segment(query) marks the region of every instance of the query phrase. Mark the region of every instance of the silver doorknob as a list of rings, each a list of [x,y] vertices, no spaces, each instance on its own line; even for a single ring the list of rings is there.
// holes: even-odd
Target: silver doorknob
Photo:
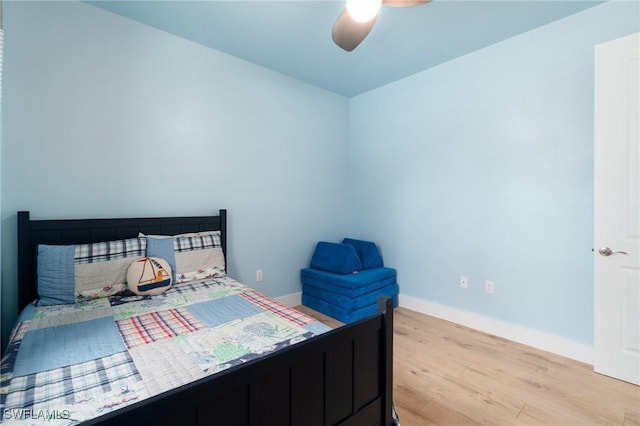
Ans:
[[[608,247],[603,247],[599,249],[599,253],[603,256],[610,256],[613,254],[620,254],[627,255],[629,254],[623,251],[613,251]]]

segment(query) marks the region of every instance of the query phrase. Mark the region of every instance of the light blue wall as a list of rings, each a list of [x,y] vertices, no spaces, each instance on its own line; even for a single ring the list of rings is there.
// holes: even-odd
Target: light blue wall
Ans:
[[[347,226],[348,132],[348,99],[310,86],[268,70],[82,3],[64,2],[9,2],[4,4],[6,37],[4,132],[2,151],[2,320],[3,342],[16,314],[16,210],[30,210],[35,219],[47,218],[188,215],[216,213],[218,208],[229,208],[229,272],[233,277],[275,297],[300,291],[299,269],[307,265],[317,239],[343,237]],[[255,284],[255,269],[264,270],[264,282]]]
[[[350,112],[351,230],[355,236],[370,238],[380,243],[386,265],[397,267],[400,293],[589,344],[593,343],[593,171],[594,45],[639,30],[638,2],[615,2],[605,4],[518,36],[352,99]],[[484,280],[495,280],[495,295],[484,294]],[[458,287],[460,275],[468,275],[470,288],[464,290]]]
[[[2,229],[2,340],[16,315],[15,211],[28,208],[36,218],[205,214],[222,207],[230,209],[230,273],[274,297],[299,291],[298,270],[307,263],[316,239],[338,239],[348,234],[378,241],[387,264],[398,268],[401,293],[591,344],[593,323],[592,237],[593,233],[593,46],[638,30],[638,2],[610,2],[350,100],[78,2],[8,2],[4,3],[6,36],[2,148],[0,166]],[[496,294],[487,297],[480,288],[485,278],[496,281]],[[457,288],[460,274],[471,277],[468,291]],[[255,269],[264,269],[265,282],[254,283]]]

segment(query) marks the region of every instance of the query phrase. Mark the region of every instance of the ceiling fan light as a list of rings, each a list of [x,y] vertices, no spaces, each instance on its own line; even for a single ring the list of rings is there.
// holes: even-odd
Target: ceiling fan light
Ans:
[[[361,22],[365,22],[369,21],[375,17],[378,13],[382,4],[382,0],[347,0],[346,8],[350,16],[356,21]]]

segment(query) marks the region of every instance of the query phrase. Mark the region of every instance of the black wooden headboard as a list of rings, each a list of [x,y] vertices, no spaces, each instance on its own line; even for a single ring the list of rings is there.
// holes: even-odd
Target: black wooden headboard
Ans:
[[[30,220],[30,215],[28,211],[18,211],[18,305],[20,310],[38,297],[37,290],[37,277],[36,252],[38,244],[60,245],[81,244],[137,237],[139,232],[147,234],[172,235],[184,233],[220,230],[223,253],[227,256],[226,241],[227,241],[226,210],[222,208],[217,216],[179,217],[133,218],[61,220]]]

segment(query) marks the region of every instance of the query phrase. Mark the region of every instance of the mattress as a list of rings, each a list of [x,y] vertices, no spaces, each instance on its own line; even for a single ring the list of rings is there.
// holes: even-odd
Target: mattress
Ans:
[[[145,399],[168,390],[260,357],[327,331],[328,327],[306,315],[279,303],[228,277],[218,277],[173,287],[159,296],[119,295],[64,305],[29,307],[19,318],[2,361],[2,371],[0,379],[0,406],[4,424],[25,424],[24,419],[55,425],[75,424]]]
[[[396,283],[396,270],[392,268],[383,267],[378,268],[362,270],[352,274],[337,274],[310,268],[301,269],[301,282],[317,287],[326,287],[331,289],[331,291],[348,296],[359,296],[377,289]]]

